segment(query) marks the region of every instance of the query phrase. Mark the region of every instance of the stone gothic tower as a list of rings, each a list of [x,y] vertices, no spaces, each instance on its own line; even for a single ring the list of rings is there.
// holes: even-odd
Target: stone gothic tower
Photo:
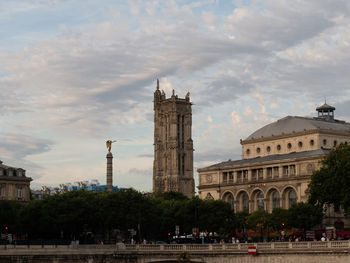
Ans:
[[[193,142],[191,137],[192,121],[192,117],[191,108],[192,104],[188,92],[185,99],[178,98],[174,91],[171,97],[167,99],[164,91],[159,91],[159,80],[157,80],[157,88],[154,94],[154,154],[153,177],[153,193],[160,193],[170,191],[180,192],[191,198],[194,194],[193,161]]]

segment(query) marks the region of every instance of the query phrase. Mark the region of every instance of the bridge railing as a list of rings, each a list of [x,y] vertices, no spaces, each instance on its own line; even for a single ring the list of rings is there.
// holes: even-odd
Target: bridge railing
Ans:
[[[329,241],[321,242],[323,241],[307,242],[280,242],[258,243],[249,243],[205,244],[162,244],[158,245],[148,244],[139,244],[135,245],[119,243],[115,245],[11,245],[0,245],[0,250],[24,250],[28,249],[32,250],[49,249],[60,249],[83,250],[94,250],[139,251],[204,251],[227,252],[239,251],[237,252],[247,251],[249,246],[255,246],[258,251],[283,250],[329,250],[350,249],[350,241],[346,240],[339,240],[335,241]]]

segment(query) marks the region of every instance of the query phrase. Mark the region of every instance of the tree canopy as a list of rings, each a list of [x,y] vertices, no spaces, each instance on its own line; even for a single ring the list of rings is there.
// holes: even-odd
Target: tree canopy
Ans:
[[[321,169],[313,173],[309,187],[309,194],[310,192],[309,201],[310,203],[316,205],[332,204],[338,207],[341,206],[344,208],[345,212],[349,213],[350,209],[350,145],[340,144],[339,146],[332,150],[322,162],[322,165]]]

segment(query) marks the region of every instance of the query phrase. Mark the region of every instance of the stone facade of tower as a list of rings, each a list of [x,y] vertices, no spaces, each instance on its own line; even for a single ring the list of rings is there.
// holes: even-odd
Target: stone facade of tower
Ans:
[[[171,97],[167,99],[164,91],[159,91],[159,82],[157,79],[157,89],[154,93],[154,154],[153,177],[153,193],[161,193],[171,191],[180,192],[191,198],[194,194],[193,161],[193,142],[191,137],[192,121],[192,117],[191,108],[192,104],[188,93],[184,99],[178,98],[174,91]]]

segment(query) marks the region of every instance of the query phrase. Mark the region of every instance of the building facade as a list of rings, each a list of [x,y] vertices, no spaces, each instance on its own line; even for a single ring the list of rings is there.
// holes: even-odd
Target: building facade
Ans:
[[[346,144],[350,143],[350,123],[334,119],[334,107],[325,104],[316,109],[318,113],[317,117],[312,118],[295,116],[288,116],[265,126],[256,131],[244,140],[241,140],[242,150],[242,160],[230,160],[199,169],[199,184],[198,188],[200,199],[221,199],[229,202],[235,211],[253,212],[257,210],[264,210],[270,212],[275,208],[283,208],[287,209],[295,202],[308,201],[307,189],[313,172],[321,167],[321,161],[329,152],[332,148],[342,143]]]
[[[14,200],[22,202],[28,202],[30,199],[30,183],[32,179],[26,176],[26,171],[21,168],[17,168],[4,165],[2,161],[0,161],[0,200]]]
[[[161,193],[171,191],[180,192],[189,197],[194,195],[193,160],[193,156],[192,125],[192,113],[189,92],[184,99],[178,97],[173,90],[172,96],[167,99],[165,93],[159,89],[159,82],[157,79],[157,88],[154,94],[154,153],[153,176],[153,193]]]

